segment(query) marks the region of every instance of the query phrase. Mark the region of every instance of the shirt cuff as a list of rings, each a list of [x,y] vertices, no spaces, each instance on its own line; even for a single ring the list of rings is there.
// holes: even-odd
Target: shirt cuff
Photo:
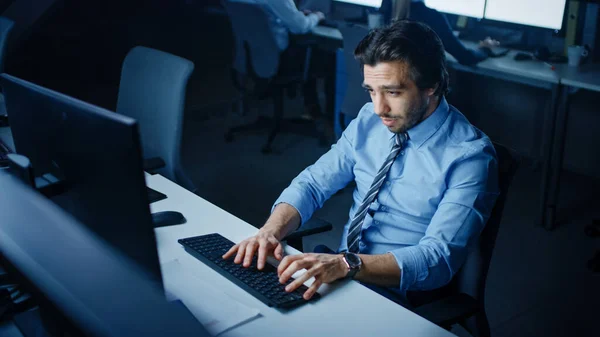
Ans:
[[[421,279],[424,278],[419,275],[423,275],[423,271],[427,271],[427,267],[423,263],[424,259],[416,257],[421,254],[418,246],[411,246],[389,251],[394,256],[401,271],[399,289],[403,295],[407,290],[411,289],[411,287]]]
[[[297,210],[300,216],[300,227],[307,221],[308,221],[312,214],[311,209],[310,201],[307,201],[306,199],[300,191],[293,188],[286,188],[272,206],[271,213],[278,204],[283,203],[289,204]]]

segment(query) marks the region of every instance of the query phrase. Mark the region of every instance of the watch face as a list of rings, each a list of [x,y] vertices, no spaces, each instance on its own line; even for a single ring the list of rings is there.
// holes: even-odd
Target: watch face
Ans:
[[[353,253],[346,253],[345,256],[346,260],[350,266],[351,268],[355,268],[361,265],[361,261],[358,255]]]

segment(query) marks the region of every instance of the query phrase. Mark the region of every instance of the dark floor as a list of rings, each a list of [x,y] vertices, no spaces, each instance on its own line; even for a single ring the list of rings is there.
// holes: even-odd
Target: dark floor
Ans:
[[[561,199],[558,214],[563,223],[558,229],[549,232],[533,224],[538,206],[540,172],[524,164],[512,184],[491,265],[487,284],[486,307],[494,336],[600,336],[596,325],[600,318],[600,273],[593,273],[586,268],[587,261],[600,246],[600,239],[592,239],[584,235],[583,228],[595,216],[600,218],[600,199],[595,192],[600,186],[597,181],[565,172],[561,187]],[[199,195],[256,227],[261,227],[268,215],[272,204],[281,192],[299,172],[325,152],[327,148],[319,147],[316,139],[285,134],[278,137],[275,146],[279,153],[272,155],[262,155],[259,150],[266,138],[266,133],[239,136],[232,143],[226,143],[223,136],[227,126],[255,118],[258,113],[271,113],[269,102],[256,102],[245,117],[231,113],[230,101],[238,94],[230,83],[228,66],[229,58],[228,41],[221,41],[213,36],[180,35],[186,40],[185,48],[173,41],[163,47],[167,50],[195,61],[196,69],[188,87],[188,101],[184,129],[183,154],[184,166],[197,185]],[[307,249],[311,249],[318,242],[334,247],[338,245],[341,227],[346,220],[350,202],[350,190],[334,196],[317,212],[318,216],[333,223],[336,227],[332,232],[316,235],[306,240]],[[81,97],[113,110],[116,102],[116,85],[107,85],[95,88]],[[286,100],[286,115],[297,115],[301,113],[302,99]],[[140,28],[150,40],[154,33]],[[465,335],[465,331],[455,330],[458,335]],[[148,25],[148,29],[161,30],[155,26]],[[169,44],[180,46],[168,49]]]

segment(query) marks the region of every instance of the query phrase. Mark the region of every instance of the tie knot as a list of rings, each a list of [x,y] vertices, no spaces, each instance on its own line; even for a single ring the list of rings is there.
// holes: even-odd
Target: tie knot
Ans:
[[[395,146],[397,146],[402,147],[407,140],[408,139],[408,135],[405,133],[397,134],[396,133],[395,140]]]

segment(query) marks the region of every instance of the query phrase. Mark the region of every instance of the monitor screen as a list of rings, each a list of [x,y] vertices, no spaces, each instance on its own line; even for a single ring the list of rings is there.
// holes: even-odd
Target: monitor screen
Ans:
[[[485,0],[456,0],[452,1],[444,0],[424,0],[427,7],[435,9],[441,12],[465,16],[482,19],[484,15]]]
[[[559,30],[562,28],[563,17],[564,13],[566,0],[487,0],[487,4],[484,17],[487,19],[526,25]]]
[[[112,245],[141,265],[157,283],[162,282],[152,221],[146,191],[137,123],[129,118],[6,74],[1,74],[0,81],[5,93],[6,104],[17,153],[30,158],[36,176],[49,173],[63,181],[64,190],[52,196],[52,200],[66,210]]]
[[[381,7],[382,3],[383,0],[334,0],[335,2],[339,2],[353,4],[361,6],[377,8]]]

